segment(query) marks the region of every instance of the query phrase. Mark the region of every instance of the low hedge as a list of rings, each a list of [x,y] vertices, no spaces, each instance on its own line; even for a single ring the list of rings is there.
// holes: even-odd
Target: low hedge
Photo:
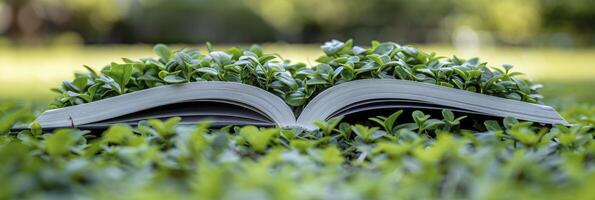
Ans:
[[[592,126],[579,123],[572,127],[542,127],[508,118],[502,121],[484,121],[485,131],[464,130],[457,125],[462,117],[445,110],[441,116],[429,116],[421,112],[415,112],[409,116],[397,112],[391,116],[371,118],[369,122],[372,126],[354,125],[341,122],[341,118],[316,123],[321,129],[310,132],[295,129],[261,128],[250,126],[212,129],[207,121],[193,126],[176,126],[179,117],[164,121],[154,120],[143,121],[136,127],[115,125],[99,135],[76,129],[63,129],[44,133],[35,122],[31,130],[12,132],[0,128],[0,199],[54,198],[59,199],[89,198],[94,199],[151,199],[174,198],[223,199],[493,199],[594,199],[595,193],[592,188],[595,183],[595,132]],[[19,106],[0,106],[0,124],[12,124],[32,120],[31,108]],[[571,108],[570,113],[562,112],[565,116],[574,116]]]
[[[344,42],[334,40],[321,45],[324,55],[317,59],[320,64],[313,66],[307,66],[302,63],[292,63],[277,54],[265,54],[259,46],[254,45],[247,49],[234,47],[224,51],[216,51],[207,43],[208,53],[202,54],[196,50],[185,50],[173,51],[161,44],[154,46],[154,52],[160,57],[135,60],[124,58],[122,63],[112,63],[97,72],[86,66],[88,73],[77,73],[74,80],[64,81],[61,87],[53,90],[61,94],[49,107],[57,108],[86,103],[157,86],[198,81],[224,81],[239,82],[259,87],[275,94],[285,100],[287,104],[298,110],[322,90],[350,80],[373,78],[390,79],[399,79],[424,82],[496,96],[534,103],[538,103],[541,98],[537,91],[541,86],[519,77],[520,73],[511,71],[512,65],[504,65],[500,68],[493,68],[475,58],[466,60],[457,57],[447,58],[424,52],[413,47],[400,45],[393,42],[381,42],[373,41],[369,48],[354,46],[351,40]]]

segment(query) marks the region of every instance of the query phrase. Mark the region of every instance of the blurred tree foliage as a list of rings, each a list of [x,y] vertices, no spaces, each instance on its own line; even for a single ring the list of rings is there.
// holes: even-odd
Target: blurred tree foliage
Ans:
[[[0,37],[27,44],[42,44],[53,41],[95,43],[111,43],[164,42],[171,43],[180,42],[191,43],[209,41],[232,43],[285,41],[292,42],[318,42],[331,38],[358,38],[356,42],[374,39],[421,43],[434,42],[448,42],[462,33],[464,37],[469,37],[463,30],[473,30],[471,37],[477,37],[483,42],[514,45],[575,46],[587,46],[595,43],[595,0],[569,0],[565,1],[547,0],[504,0],[500,1],[474,0],[435,1],[429,0],[408,1],[402,0],[325,0],[244,0],[240,1],[228,0],[75,0],[0,0]]]

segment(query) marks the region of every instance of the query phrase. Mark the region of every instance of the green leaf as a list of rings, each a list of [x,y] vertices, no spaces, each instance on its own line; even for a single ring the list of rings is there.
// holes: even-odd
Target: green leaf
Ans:
[[[470,70],[469,72],[468,70],[469,77],[470,79],[479,77],[482,73],[482,71],[478,70]]]
[[[168,75],[163,78],[164,81],[168,83],[183,83],[187,81],[187,80],[182,77],[181,77],[177,75]]]
[[[353,132],[365,142],[371,142],[375,139],[373,136],[374,133],[379,129],[378,127],[374,127],[370,128],[369,127],[358,124],[357,124],[353,126],[352,127]]]
[[[232,55],[232,59],[235,60],[236,60],[241,56],[243,55],[243,51],[240,48],[234,47],[231,48],[225,51],[227,54]]]
[[[207,41],[205,44],[208,52],[211,53],[209,52],[213,52],[213,48],[211,43]]]
[[[117,84],[118,82],[119,88],[118,93],[123,94],[126,90],[126,86],[130,81],[132,74],[133,64],[121,64],[111,63],[109,70],[109,75]]]
[[[508,64],[503,64],[502,66],[505,70],[507,72],[514,67],[512,66],[514,65]]]
[[[115,125],[113,126],[112,126],[107,130],[103,133],[103,139],[107,142],[118,144],[123,144],[127,138],[133,135],[131,128],[127,126],[121,125]]]
[[[301,91],[297,91],[290,93],[288,97],[285,99],[286,103],[292,106],[300,106],[304,104],[307,100],[307,97],[305,93]]]
[[[174,54],[174,61],[179,64],[178,65],[182,66],[186,66],[192,62],[192,60],[191,56],[184,52],[178,52]]]
[[[263,55],[263,51],[261,47],[258,45],[255,44],[251,46],[249,50],[250,51],[257,55],[257,57],[261,57]]]
[[[455,117],[454,118],[454,114],[451,110],[447,109],[443,109],[442,112],[442,114],[443,118],[447,120],[448,121],[453,121]]]
[[[345,43],[342,42],[337,40],[330,40],[332,41],[325,42],[321,47],[321,48],[326,55],[329,56],[333,56],[341,50],[342,50],[345,44]]]
[[[383,60],[380,57],[380,56],[373,54],[371,55],[369,55],[365,56],[369,59],[370,59],[379,65],[382,65],[380,66],[384,65],[384,64]]]
[[[516,119],[512,117],[505,117],[503,120],[504,127],[506,127],[508,129],[515,125],[519,123],[520,122]]]
[[[376,46],[374,45],[374,41],[372,47],[374,55],[375,54],[382,55],[389,55],[396,47],[395,43],[386,42],[382,43],[380,43],[376,42]]]
[[[384,122],[385,126],[390,128],[391,130],[395,125],[396,120],[403,112],[403,110],[398,110],[400,111],[395,112],[388,117],[387,118]]]
[[[96,70],[94,70],[90,67],[86,65],[83,65],[83,67],[87,69],[87,70],[90,74],[92,77],[96,77],[99,75],[94,71]]]
[[[288,73],[277,73],[276,76],[277,80],[278,80],[284,84],[285,85],[294,90],[298,89],[299,86],[298,85],[294,78]]]
[[[403,112],[403,110],[398,110],[400,111],[395,112],[388,117],[377,116],[376,118],[368,118],[371,120],[377,123],[383,127],[384,129],[390,133],[392,133],[394,129],[396,120]]]
[[[72,83],[78,90],[78,92],[82,92],[85,91],[86,87],[87,87],[88,79],[87,77],[76,77]]]
[[[408,46],[404,46],[400,48],[404,51],[402,52],[404,52],[409,55],[414,55],[418,54],[417,48],[416,50],[414,47]]]
[[[333,57],[325,56],[321,56],[319,57],[314,61],[321,63],[329,63],[333,61],[334,59]]]
[[[264,64],[267,62],[276,58],[274,55],[264,55],[260,57],[259,56],[258,61],[259,63]]]
[[[354,46],[352,50],[354,55],[358,55],[366,52],[367,50],[364,48],[358,46]]]
[[[322,160],[321,158],[322,163],[326,164],[327,165],[338,165],[342,164],[345,160],[341,154],[341,153],[337,147],[333,146],[329,146],[322,150]]]
[[[253,150],[257,152],[264,152],[269,144],[273,136],[277,134],[280,130],[272,128],[270,129],[258,130],[258,128],[254,126],[246,126],[240,129],[240,135],[249,143]]]
[[[308,85],[321,85],[328,84],[328,83],[325,79],[319,78],[311,78],[313,79],[308,79],[307,84]]]
[[[49,155],[54,157],[63,155],[69,153],[75,141],[74,137],[71,134],[73,133],[68,129],[62,129],[56,131],[45,140],[45,148],[47,152]]]
[[[173,54],[166,45],[162,44],[158,44],[153,47],[153,51],[162,59],[166,62],[170,60]]]
[[[421,111],[417,110],[413,112],[412,115],[415,121],[424,121],[428,119],[429,119],[430,115],[426,115]]]
[[[452,82],[456,84],[455,85],[458,87],[456,88],[463,89],[464,89],[464,83],[458,79],[452,79]]]
[[[440,84],[439,85],[447,87],[454,88],[454,85],[451,84],[446,82],[440,82]]]
[[[317,126],[324,132],[327,136],[331,134],[331,133],[340,122],[343,118],[343,116],[337,116],[325,121],[318,121],[314,123]]]
[[[484,125],[488,131],[494,131],[492,132],[502,131],[502,129],[498,123],[497,121],[493,120],[486,120],[488,121],[484,121]]]
[[[446,124],[443,121],[435,119],[428,119],[428,120],[424,122],[423,127],[423,129],[427,130],[430,129],[434,129],[441,125]]]
[[[232,63],[232,56],[224,52],[220,51],[213,51],[215,52],[210,52],[209,55],[217,64],[222,67],[224,66]]]
[[[30,128],[32,135],[36,136],[40,136],[41,135],[43,131],[41,125],[36,121],[31,124]]]
[[[172,117],[163,122],[163,121],[156,119],[151,119],[146,122],[153,127],[162,138],[167,138],[171,136],[175,133],[174,130],[175,126],[181,121],[181,117]]]
[[[304,152],[305,152],[309,149],[315,145],[315,143],[311,141],[307,140],[301,140],[295,139],[290,141],[290,146],[298,150],[303,153]]]
[[[456,68],[453,68],[453,71],[458,75],[465,80],[469,80],[471,78],[466,74],[468,73],[466,73],[460,69]]]
[[[200,72],[208,74],[213,76],[217,76],[218,75],[218,71],[214,68],[206,67],[201,67],[203,68],[198,68],[197,71]]]

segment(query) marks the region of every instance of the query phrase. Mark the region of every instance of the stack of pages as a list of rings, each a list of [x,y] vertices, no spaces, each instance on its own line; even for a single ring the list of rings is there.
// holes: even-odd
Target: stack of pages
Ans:
[[[355,115],[364,112],[401,109],[430,110],[449,109],[457,113],[490,117],[509,117],[546,124],[568,124],[552,107],[496,97],[425,83],[391,79],[365,79],[340,84],[323,91],[310,101],[297,116],[282,99],[260,88],[240,83],[211,81],[162,86],[135,92],[98,101],[64,108],[49,110],[40,115],[37,120],[43,128],[50,129],[64,127],[93,128],[103,128],[115,124],[125,124],[136,125],[140,120],[153,119],[164,119],[180,115],[183,124],[192,124],[209,118],[216,125],[248,125],[291,127],[300,127],[306,129],[315,129],[313,122],[324,120],[337,116]]]

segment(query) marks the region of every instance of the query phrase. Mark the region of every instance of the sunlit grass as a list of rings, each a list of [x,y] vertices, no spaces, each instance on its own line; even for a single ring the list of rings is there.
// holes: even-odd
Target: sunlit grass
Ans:
[[[74,71],[83,71],[82,64],[98,69],[113,61],[120,61],[121,57],[136,58],[153,56],[150,45],[120,45],[116,46],[92,46],[30,47],[0,47],[0,99],[26,99],[47,100],[55,96],[49,89],[60,85],[62,80],[71,79]],[[516,70],[526,73],[529,78],[548,82],[565,83],[569,82],[573,83],[580,82],[580,87],[586,89],[595,86],[595,69],[592,63],[595,63],[595,49],[547,49],[525,48],[482,48],[478,52],[460,51],[448,46],[432,46],[416,45],[426,51],[433,51],[440,55],[448,56],[455,55],[465,58],[474,57],[479,57],[494,67],[506,63],[515,65]],[[316,64],[315,59],[322,54],[317,45],[271,44],[264,44],[265,51],[278,53],[286,59],[309,64]],[[203,46],[189,45],[180,45],[173,48],[196,48],[204,50]],[[587,99],[593,96],[587,91],[583,91]],[[225,49],[229,46],[215,46],[216,49]]]

